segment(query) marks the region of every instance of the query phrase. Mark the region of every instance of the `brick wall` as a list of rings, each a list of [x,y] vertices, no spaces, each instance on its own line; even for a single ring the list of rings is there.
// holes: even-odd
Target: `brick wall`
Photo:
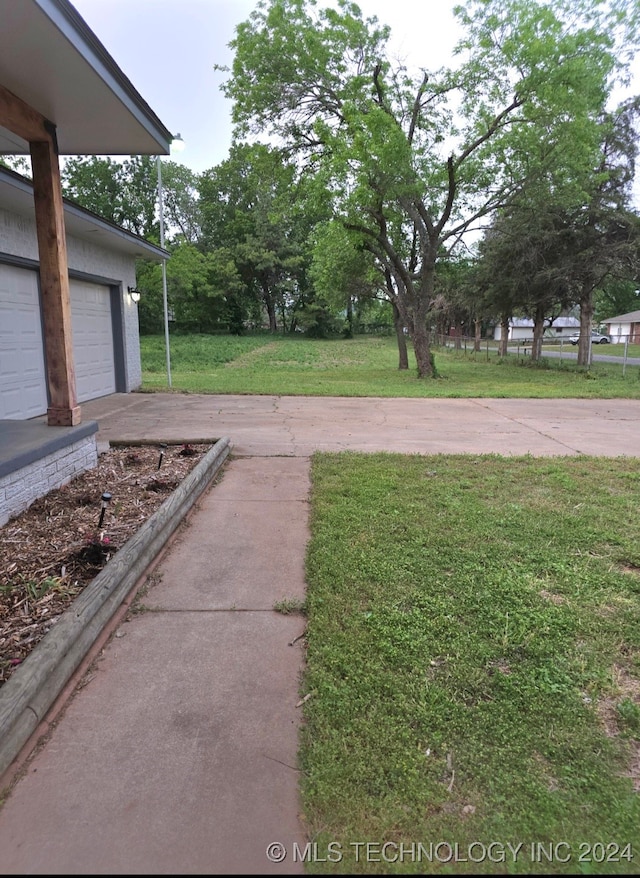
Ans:
[[[64,448],[59,449],[24,467],[0,478],[0,526],[4,525],[10,518],[25,510],[37,499],[52,490],[70,482],[73,477],[96,466],[98,457],[96,438],[94,433]]]

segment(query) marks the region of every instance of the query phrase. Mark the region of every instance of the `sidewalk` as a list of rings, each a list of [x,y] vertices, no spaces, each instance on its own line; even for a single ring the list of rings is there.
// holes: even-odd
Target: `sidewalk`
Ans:
[[[219,481],[203,495],[156,568],[148,591],[140,598],[145,609],[114,628],[113,636],[59,714],[48,739],[26,765],[0,812],[0,874],[302,874],[302,864],[293,860],[294,842],[303,848],[306,841],[300,811],[296,757],[301,717],[299,681],[303,665],[303,618],[274,611],[276,601],[304,596],[304,557],[308,533],[309,456],[315,449],[342,450],[560,455],[581,453],[611,456],[640,454],[640,401],[519,400],[383,400],[118,394],[83,406],[83,417],[99,421],[98,439],[174,438],[186,441],[229,436],[233,445]],[[266,855],[268,844],[282,842],[290,854],[282,864],[271,864]]]
[[[275,612],[275,601],[304,597],[304,550],[307,539],[308,460],[271,458],[226,461],[221,481],[204,495],[156,570],[152,585],[141,601],[147,609],[122,624],[63,711],[46,744],[36,756],[0,811],[0,873],[7,874],[279,874],[303,871],[295,864],[271,865],[264,854],[269,843],[303,844],[297,789],[298,682],[302,663],[303,640],[288,645],[304,631],[303,617]]]

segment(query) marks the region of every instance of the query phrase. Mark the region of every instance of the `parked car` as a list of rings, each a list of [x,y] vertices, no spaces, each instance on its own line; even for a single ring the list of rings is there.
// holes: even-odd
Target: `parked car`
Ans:
[[[609,336],[593,331],[592,330],[591,336],[591,340],[592,344],[601,344],[610,342]],[[579,333],[575,333],[569,337],[569,340],[572,345],[578,345],[580,337]]]

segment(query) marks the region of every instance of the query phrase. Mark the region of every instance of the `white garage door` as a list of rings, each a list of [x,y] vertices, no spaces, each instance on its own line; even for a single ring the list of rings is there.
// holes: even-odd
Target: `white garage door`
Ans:
[[[115,371],[114,348],[109,287],[72,279],[70,285],[74,356],[75,362],[77,395],[79,403],[115,392]]]
[[[35,271],[6,265],[0,265],[0,419],[25,419],[46,414],[47,402],[42,334],[37,275]]]

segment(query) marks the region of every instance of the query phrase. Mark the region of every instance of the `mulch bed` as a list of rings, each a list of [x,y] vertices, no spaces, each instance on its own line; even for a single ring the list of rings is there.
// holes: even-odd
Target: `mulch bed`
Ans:
[[[0,687],[7,680],[78,595],[167,498],[213,445],[181,445],[131,445],[111,448],[99,456],[97,467],[78,476],[67,485],[51,492],[0,528]]]

